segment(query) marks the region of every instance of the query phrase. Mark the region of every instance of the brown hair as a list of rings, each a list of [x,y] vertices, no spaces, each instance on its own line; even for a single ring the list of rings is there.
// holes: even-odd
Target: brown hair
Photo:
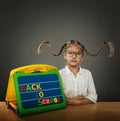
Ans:
[[[95,53],[91,53],[87,50],[85,46],[80,43],[79,41],[75,40],[71,40],[61,46],[60,50],[58,54],[56,54],[53,52],[51,44],[47,41],[42,41],[39,46],[37,51],[39,55],[41,53],[42,49],[42,47],[46,44],[48,44],[49,49],[51,54],[55,56],[57,56],[61,55],[61,54],[64,48],[65,53],[67,49],[72,45],[78,45],[80,47],[82,55],[84,55],[84,51],[85,51],[87,55],[94,57],[100,54],[101,50],[102,50],[103,46],[107,44],[109,47],[109,57],[112,57],[114,54],[114,46],[113,42],[109,41],[103,42],[99,47],[98,51]]]

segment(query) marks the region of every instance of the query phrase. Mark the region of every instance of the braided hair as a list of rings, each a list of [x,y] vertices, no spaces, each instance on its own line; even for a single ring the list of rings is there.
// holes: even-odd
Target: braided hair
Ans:
[[[98,49],[96,53],[92,53],[87,50],[87,48],[78,41],[76,40],[71,40],[69,41],[61,46],[61,47],[58,54],[56,54],[53,52],[51,44],[47,41],[42,41],[39,46],[37,51],[39,55],[41,53],[42,49],[42,47],[46,44],[48,44],[48,49],[49,47],[50,52],[53,56],[57,56],[61,55],[61,54],[64,49],[65,53],[67,49],[72,45],[78,45],[80,47],[82,55],[84,55],[84,51],[85,51],[87,55],[94,57],[99,55],[102,50],[102,47],[103,49],[104,45],[108,45],[109,47],[109,57],[113,57],[114,53],[114,46],[113,42],[109,41],[108,41],[101,43],[101,44]]]

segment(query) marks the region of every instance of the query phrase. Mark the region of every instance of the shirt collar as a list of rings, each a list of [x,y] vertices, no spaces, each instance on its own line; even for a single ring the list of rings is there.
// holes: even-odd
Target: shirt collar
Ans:
[[[67,65],[65,68],[65,74],[67,75],[71,75],[72,73]],[[82,74],[83,70],[82,72],[82,68],[83,67],[79,66],[80,70],[79,70],[78,74]]]

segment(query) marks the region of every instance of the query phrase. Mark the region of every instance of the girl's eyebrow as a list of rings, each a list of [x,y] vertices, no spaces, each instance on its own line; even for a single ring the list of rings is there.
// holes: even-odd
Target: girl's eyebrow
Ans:
[[[76,51],[72,50],[68,50],[66,51],[77,52],[82,52],[80,51]]]

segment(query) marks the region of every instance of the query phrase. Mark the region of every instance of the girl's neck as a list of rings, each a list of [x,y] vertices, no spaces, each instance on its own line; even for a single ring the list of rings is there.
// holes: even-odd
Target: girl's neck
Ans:
[[[74,75],[76,77],[78,72],[79,72],[80,69],[79,66],[72,66],[68,65],[68,66],[70,70]]]

